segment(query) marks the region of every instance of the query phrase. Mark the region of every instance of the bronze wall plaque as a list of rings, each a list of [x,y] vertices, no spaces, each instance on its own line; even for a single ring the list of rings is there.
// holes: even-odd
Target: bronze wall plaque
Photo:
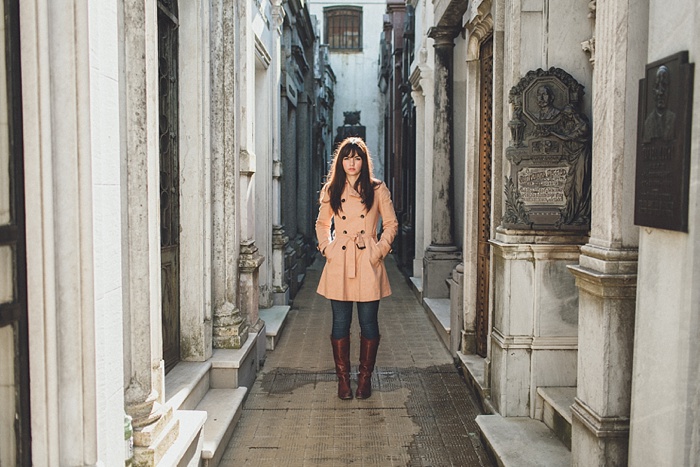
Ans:
[[[687,232],[688,228],[688,210],[692,105],[693,64],[688,62],[688,52],[684,51],[646,65],[645,78],[640,80],[639,95],[634,222],[637,225]]]
[[[511,165],[511,173],[505,183],[505,212],[501,223],[505,228],[586,231],[590,228],[590,188],[591,138],[589,121],[580,109],[584,92],[582,86],[564,70],[557,68],[529,71],[509,93],[509,100],[513,107],[513,116],[509,124],[511,135],[510,145],[506,150],[506,155]]]

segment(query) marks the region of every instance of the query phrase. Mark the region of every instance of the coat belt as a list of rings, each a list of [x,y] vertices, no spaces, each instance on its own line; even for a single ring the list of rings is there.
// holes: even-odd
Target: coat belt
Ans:
[[[336,241],[340,241],[341,245],[346,247],[344,254],[346,278],[356,278],[356,269],[357,255],[360,250],[364,249],[367,245],[365,238],[372,238],[377,239],[373,236],[364,237],[361,233],[355,234],[357,235],[341,234],[337,236]]]

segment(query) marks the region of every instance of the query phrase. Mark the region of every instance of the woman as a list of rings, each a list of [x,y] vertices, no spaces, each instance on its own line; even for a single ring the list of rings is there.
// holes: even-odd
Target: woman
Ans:
[[[316,224],[316,231],[319,251],[325,256],[326,262],[317,291],[321,295],[331,300],[333,323],[331,339],[338,381],[338,398],[345,400],[353,398],[350,386],[350,329],[352,318],[353,302],[357,302],[358,316],[361,330],[360,343],[360,360],[356,397],[361,400],[371,396],[371,377],[374,367],[380,338],[377,317],[380,299],[392,294],[383,260],[391,250],[391,244],[397,232],[398,225],[389,190],[383,182],[373,178],[372,163],[367,147],[362,139],[354,137],[343,140],[336,150],[326,183],[321,191],[319,212]],[[377,225],[382,218],[383,231],[379,241],[377,235]]]

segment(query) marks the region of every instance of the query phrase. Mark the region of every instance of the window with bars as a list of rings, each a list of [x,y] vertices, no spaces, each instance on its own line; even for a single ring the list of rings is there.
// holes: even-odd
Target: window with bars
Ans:
[[[330,7],[324,8],[325,40],[331,51],[362,51],[362,7],[344,6],[341,7]]]

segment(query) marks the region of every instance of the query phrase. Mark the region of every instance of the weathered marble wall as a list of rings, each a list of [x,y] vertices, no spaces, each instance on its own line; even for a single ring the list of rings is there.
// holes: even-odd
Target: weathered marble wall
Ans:
[[[700,386],[700,342],[697,337],[700,324],[700,268],[700,212],[698,204],[700,181],[700,83],[698,68],[700,48],[700,5],[696,2],[675,0],[667,1],[650,0],[648,12],[649,22],[648,30],[642,29],[641,34],[648,34],[645,62],[649,63],[683,50],[689,51],[689,62],[695,62],[690,160],[689,226],[688,233],[641,227],[639,238],[639,259],[632,381],[632,403],[630,421],[630,465],[656,464],[683,465],[697,465],[700,460],[700,398],[698,390]],[[640,73],[644,64],[639,63]]]

